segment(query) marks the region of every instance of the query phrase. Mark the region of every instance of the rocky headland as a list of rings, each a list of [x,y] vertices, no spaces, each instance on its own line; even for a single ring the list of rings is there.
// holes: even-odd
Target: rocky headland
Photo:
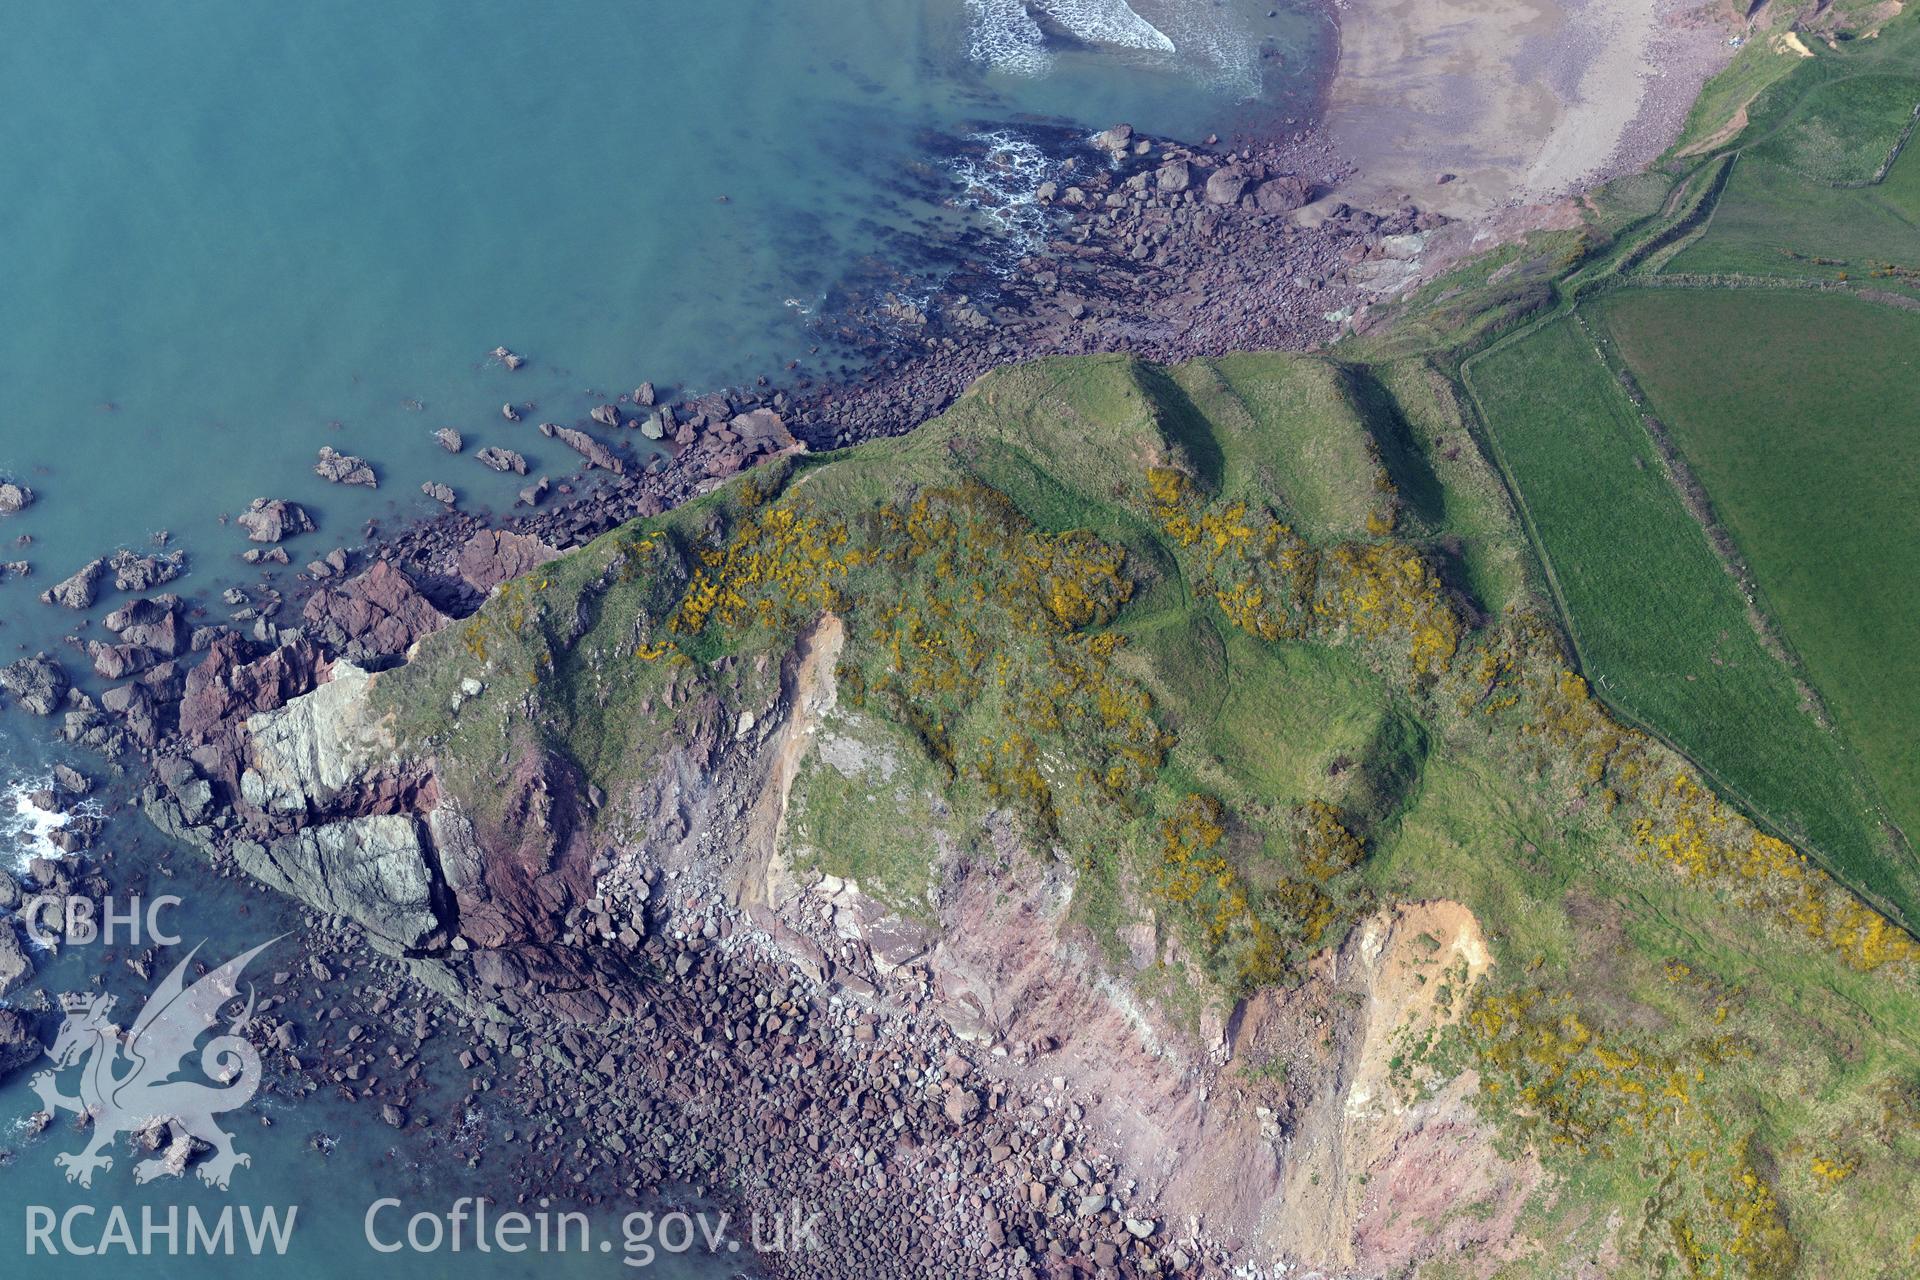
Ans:
[[[826,608],[788,645],[715,659],[631,712],[672,727],[622,741],[645,764],[604,790],[566,742],[543,735],[551,705],[488,664],[445,656],[487,608],[595,553],[596,539],[813,455],[905,433],[944,410],[989,369],[1041,357],[1114,351],[1164,363],[1250,350],[1315,350],[1420,277],[1427,244],[1450,220],[1403,197],[1346,203],[1353,167],[1317,128],[1220,147],[1144,137],[1121,124],[1092,138],[1054,137],[1055,175],[1022,197],[1044,210],[1045,237],[1015,264],[981,258],[924,300],[869,292],[839,321],[837,338],[867,350],[869,371],[847,383],[794,379],[693,396],[647,383],[536,429],[580,456],[581,476],[533,479],[504,520],[463,512],[446,484],[422,486],[447,512],[321,556],[285,586],[227,591],[225,618],[157,588],[181,571],[180,553],[100,558],[47,591],[47,603],[83,611],[106,580],[138,595],[75,652],[105,688],[89,694],[46,654],[10,665],[0,684],[69,740],[140,770],[142,808],[162,830],[312,908],[314,951],[277,984],[318,983],[335,1023],[302,1033],[269,1002],[257,1030],[295,1090],[334,1086],[366,1101],[397,1127],[418,1120],[420,1043],[455,1034],[469,1091],[516,1098],[532,1118],[515,1174],[521,1193],[619,1197],[694,1187],[770,1212],[796,1201],[822,1213],[824,1252],[767,1260],[785,1274],[831,1276],[1227,1275],[1251,1259],[1285,1257],[1336,1273],[1388,1273],[1420,1257],[1506,1240],[1538,1169],[1496,1158],[1460,1085],[1411,1107],[1343,1108],[1342,1099],[1385,1096],[1394,1034],[1451,1018],[1409,975],[1439,955],[1473,982],[1490,962],[1473,914],[1447,901],[1369,911],[1283,990],[1227,1003],[1182,1026],[1136,999],[1067,911],[1076,878],[1008,820],[985,824],[983,848],[941,862],[930,913],[905,912],[849,878],[799,866],[786,820],[790,795],[835,706],[841,622]],[[429,648],[452,682],[430,684],[437,714],[503,714],[483,770],[494,799],[483,813],[448,737],[408,727],[426,695],[386,700]],[[251,563],[289,565],[281,540],[316,524],[298,503],[261,497],[241,517]],[[1487,1213],[1431,1232],[1386,1211],[1359,1173],[1418,1196],[1470,1198]],[[575,595],[568,645],[587,635],[625,554]],[[314,471],[336,484],[376,486],[376,464],[323,448]],[[744,517],[709,507],[698,545],[718,552]],[[528,473],[519,451],[488,442],[471,456],[494,471]],[[1228,1068],[1257,1049],[1293,1073],[1256,1081]],[[440,431],[449,455],[500,427]],[[0,1064],[27,1032],[0,1021]],[[503,377],[529,358],[500,347]]]

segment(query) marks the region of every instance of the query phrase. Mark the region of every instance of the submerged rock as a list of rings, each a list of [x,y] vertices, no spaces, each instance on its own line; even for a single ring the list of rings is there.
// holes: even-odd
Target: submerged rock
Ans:
[[[13,1008],[0,1008],[0,1083],[15,1072],[33,1063],[42,1056],[42,1046],[34,1034],[31,1020],[27,1014]]]

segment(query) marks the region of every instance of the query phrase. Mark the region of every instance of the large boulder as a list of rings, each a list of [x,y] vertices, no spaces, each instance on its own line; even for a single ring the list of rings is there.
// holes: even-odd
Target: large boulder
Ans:
[[[1312,187],[1306,180],[1298,175],[1283,175],[1260,184],[1254,192],[1254,203],[1260,212],[1268,214],[1283,214],[1303,207],[1312,200]]]
[[[41,594],[41,602],[79,610],[89,609],[95,603],[97,586],[108,567],[108,561],[102,557],[90,562],[72,575]]]
[[[0,482],[0,515],[16,514],[31,505],[35,499],[35,495],[29,487],[13,482]]]
[[[1216,170],[1209,176],[1204,189],[1207,202],[1215,205],[1230,206],[1238,203],[1249,184],[1249,174],[1237,166],[1229,165]]]
[[[488,446],[480,449],[473,456],[484,465],[495,471],[503,473],[510,472],[524,476],[528,469],[526,459],[516,451],[496,446]]]
[[[240,793],[248,805],[267,814],[299,820],[328,813],[343,794],[351,792],[361,812],[366,810],[374,776],[394,753],[391,732],[372,710],[368,696],[374,677],[348,660],[334,661],[330,679],[280,707],[250,716],[246,722],[247,766],[240,779]]]
[[[51,715],[62,703],[70,684],[67,673],[59,663],[43,652],[28,658],[22,658],[0,669],[0,686],[15,697],[24,709],[37,716]]]
[[[29,980],[33,973],[33,962],[23,949],[10,919],[0,919],[0,998],[8,995]]]
[[[404,654],[416,640],[447,624],[448,619],[419,592],[405,574],[386,560],[378,560],[365,572],[337,586],[324,587],[309,598],[303,610],[303,619],[310,630],[335,650],[358,662]]]
[[[321,910],[362,924],[376,944],[386,942],[388,949],[411,950],[423,946],[441,927],[433,906],[433,879],[413,817],[391,814],[360,817],[301,830],[267,843],[239,840],[233,849],[237,863],[254,877]]]
[[[597,467],[619,475],[624,474],[624,463],[599,441],[584,431],[545,422],[539,427],[542,434],[559,440],[585,458],[590,467]]]
[[[758,448],[769,451],[791,448],[795,442],[780,415],[768,408],[759,408],[736,416],[729,422],[729,428],[743,441]]]
[[[185,568],[186,552],[178,550],[161,555],[141,556],[128,549],[122,549],[109,558],[108,567],[114,574],[116,588],[125,592],[144,592],[177,578]]]
[[[315,473],[323,479],[336,484],[374,488],[378,487],[377,477],[372,467],[363,458],[339,453],[330,446],[322,446],[318,453],[318,460],[313,468]]]
[[[287,537],[313,531],[315,525],[310,515],[299,504],[279,499],[256,498],[237,519],[237,523],[247,531],[250,540],[261,543],[277,543]]]

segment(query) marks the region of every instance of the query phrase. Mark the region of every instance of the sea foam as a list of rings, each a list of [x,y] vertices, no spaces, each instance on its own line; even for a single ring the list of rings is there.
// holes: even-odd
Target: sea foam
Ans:
[[[1168,54],[1176,52],[1174,41],[1138,13],[1124,0],[1030,0],[999,0],[967,0],[973,18],[970,53],[973,58],[1008,73],[1033,76],[1044,75],[1054,64],[1042,29],[1032,14],[1037,9],[1080,41],[1117,48]]]
[[[1054,68],[1055,55],[1035,14],[1040,14],[1078,40],[1145,62],[1174,68],[1217,89],[1229,90],[1241,100],[1258,96],[1262,88],[1257,42],[1236,14],[1207,0],[1024,0],[966,0],[972,18],[969,53],[972,59],[1007,74],[1042,77]]]

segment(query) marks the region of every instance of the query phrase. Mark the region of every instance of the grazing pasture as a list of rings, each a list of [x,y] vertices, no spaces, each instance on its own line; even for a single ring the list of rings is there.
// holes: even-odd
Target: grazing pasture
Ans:
[[[1909,835],[1920,835],[1920,659],[1920,480],[1920,316],[1851,299],[1789,291],[1630,291],[1605,299],[1599,314],[1751,567],[1775,616],[1897,821]]]
[[[1468,365],[1467,380],[1543,555],[1588,679],[1608,701],[1677,744],[1762,817],[1823,854],[1842,877],[1914,918],[1920,917],[1920,877],[1879,830],[1870,796],[1839,736],[1822,727],[1807,707],[1794,671],[1763,643],[1741,591],[1671,482],[1649,435],[1577,316],[1564,316]],[[1698,331],[1682,345],[1701,347]]]

